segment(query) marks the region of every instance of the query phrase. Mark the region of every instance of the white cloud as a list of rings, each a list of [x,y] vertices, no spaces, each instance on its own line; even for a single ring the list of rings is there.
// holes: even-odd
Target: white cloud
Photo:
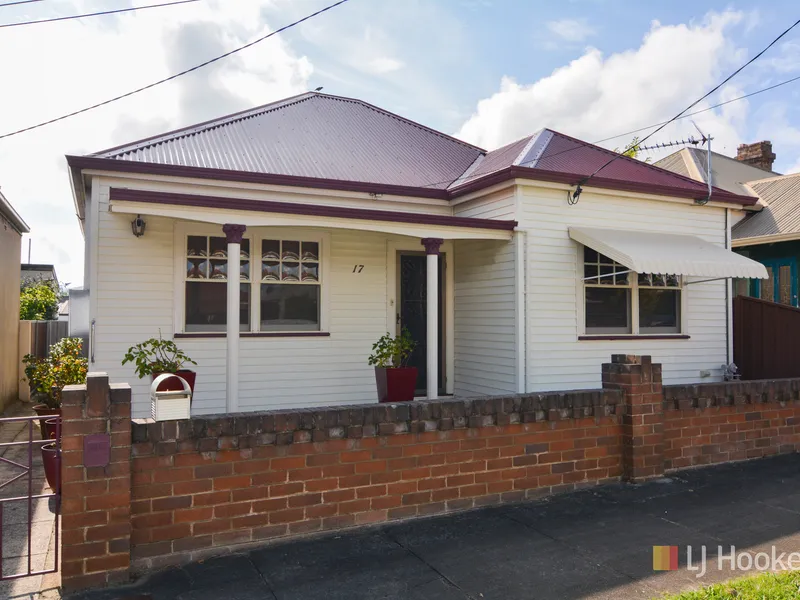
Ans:
[[[396,59],[385,57],[377,57],[368,62],[367,65],[368,70],[377,74],[389,73],[400,69],[404,67],[404,63]]]
[[[581,42],[596,34],[596,30],[593,27],[589,26],[585,20],[565,19],[551,21],[546,24],[547,28],[551,33],[565,41],[570,42]]]
[[[313,67],[306,57],[297,55],[283,38],[275,37],[190,75],[88,113],[46,127],[0,141],[0,187],[31,227],[33,262],[55,262],[60,279],[79,284],[83,277],[83,243],[75,214],[64,155],[87,153],[264,103],[307,90]],[[98,102],[161,78],[243,44],[269,31],[261,12],[269,0],[240,0],[236,2],[207,1],[201,3],[127,13],[115,16],[6,29],[0,39],[0,56],[16,58],[3,62],[3,109],[0,113],[0,134]],[[26,11],[5,10],[3,19],[9,21],[80,13],[93,8],[89,2],[57,2],[23,6]]]
[[[475,112],[455,135],[480,146],[494,148],[529,134],[543,127],[549,127],[588,141],[592,141],[661,121],[673,116],[693,99],[702,95],[736,64],[742,62],[742,53],[736,49],[726,34],[731,27],[743,19],[742,13],[729,11],[721,14],[710,14],[701,23],[664,26],[655,21],[638,48],[606,56],[598,49],[588,48],[583,55],[538,81],[529,84],[521,83],[510,77],[504,77],[497,93],[478,102]],[[747,102],[730,104],[721,111],[711,111],[694,117],[699,126],[717,137],[717,147],[736,146]],[[686,119],[664,130],[664,137],[683,137],[697,132]],[[623,146],[631,140],[624,138],[607,142],[608,147]],[[737,89],[729,86],[721,96],[739,95]]]

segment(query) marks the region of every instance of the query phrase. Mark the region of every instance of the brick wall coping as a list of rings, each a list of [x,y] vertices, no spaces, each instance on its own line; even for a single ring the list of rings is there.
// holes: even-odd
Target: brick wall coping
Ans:
[[[356,438],[468,428],[499,426],[517,423],[555,421],[587,417],[600,417],[616,414],[622,393],[616,390],[573,390],[573,391],[467,398],[443,398],[394,404],[370,404],[201,416],[187,420],[155,422],[151,419],[135,419],[132,423],[132,438],[135,454],[139,445],[171,443],[171,448],[163,447],[163,453],[197,450],[202,452],[234,447],[243,448],[255,446],[325,441],[331,439]],[[139,446],[140,454],[149,453],[154,450]],[[182,443],[186,444],[184,448],[173,447]]]
[[[666,409],[682,410],[694,408],[706,409],[714,407],[777,402],[783,403],[800,401],[800,379],[789,379],[758,380],[684,385],[663,385],[664,395],[664,405]]]

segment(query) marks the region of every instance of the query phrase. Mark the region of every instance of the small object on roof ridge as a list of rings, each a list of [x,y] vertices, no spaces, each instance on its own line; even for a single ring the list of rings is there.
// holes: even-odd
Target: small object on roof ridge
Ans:
[[[322,86],[315,88],[314,92],[319,92],[323,90],[323,86]]]

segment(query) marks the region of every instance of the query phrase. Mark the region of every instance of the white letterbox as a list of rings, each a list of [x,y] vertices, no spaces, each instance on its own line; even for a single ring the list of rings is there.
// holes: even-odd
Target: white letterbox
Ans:
[[[150,389],[152,417],[155,421],[170,420],[189,419],[191,406],[192,393],[189,384],[182,378],[174,374],[165,373],[156,377],[152,384]],[[182,383],[183,390],[167,391],[157,391],[160,384],[173,377]]]

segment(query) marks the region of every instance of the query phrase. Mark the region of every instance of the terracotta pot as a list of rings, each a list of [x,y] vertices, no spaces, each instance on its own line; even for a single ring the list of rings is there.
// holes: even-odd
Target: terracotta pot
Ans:
[[[47,481],[49,486],[54,493],[59,493],[61,481],[60,475],[61,465],[61,460],[60,451],[57,450],[55,442],[42,445],[41,450],[43,464]]]
[[[61,420],[60,416],[55,416],[55,417],[46,419],[42,425],[42,439],[49,440],[56,440],[60,433],[59,425]]]
[[[41,417],[51,417],[56,416],[60,417],[62,413],[60,408],[51,408],[43,404],[37,404],[31,408]],[[48,418],[40,418],[39,421],[42,437],[43,440],[54,439],[55,432],[55,428],[47,424]]]
[[[417,376],[417,367],[384,368],[380,367],[375,367],[375,371],[379,402],[384,403],[390,403],[412,401],[414,398]]]
[[[176,378],[171,378],[164,381],[158,386],[157,391],[179,391],[183,390],[182,384]],[[175,374],[184,379],[189,386],[194,395],[194,391],[196,376],[196,372],[189,370],[183,369],[177,371]],[[162,374],[164,372],[154,372],[152,375],[152,380]]]

